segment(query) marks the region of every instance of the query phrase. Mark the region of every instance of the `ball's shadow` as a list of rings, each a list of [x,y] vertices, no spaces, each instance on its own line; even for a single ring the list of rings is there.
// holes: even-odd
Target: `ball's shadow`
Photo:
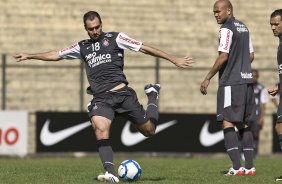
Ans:
[[[140,181],[159,181],[168,180],[164,177],[142,177],[141,175]]]

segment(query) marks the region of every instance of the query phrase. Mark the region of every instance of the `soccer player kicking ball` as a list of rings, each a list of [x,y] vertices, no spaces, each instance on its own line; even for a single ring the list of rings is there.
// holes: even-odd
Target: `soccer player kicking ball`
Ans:
[[[88,113],[96,136],[98,149],[100,158],[105,169],[105,173],[98,176],[98,181],[119,182],[114,169],[113,152],[109,138],[110,128],[112,122],[116,114],[124,115],[133,122],[137,130],[141,132],[144,136],[149,137],[155,135],[156,126],[158,119],[158,112],[157,101],[160,89],[160,84],[150,84],[145,86],[145,92],[148,97],[148,103],[146,111],[138,100],[135,91],[128,86],[128,82],[123,71],[124,61],[124,50],[140,51],[140,52],[165,59],[181,68],[188,68],[194,61],[188,57],[179,58],[147,45],[129,37],[125,34],[120,32],[102,32],[102,21],[99,14],[94,11],[89,11],[83,16],[84,27],[88,34],[90,39],[83,40],[63,50],[36,54],[25,54],[27,53],[16,54],[14,57],[17,62],[32,59],[48,61],[57,61],[63,59],[82,59],[85,65],[86,73],[90,85],[91,91],[94,97],[88,107]]]

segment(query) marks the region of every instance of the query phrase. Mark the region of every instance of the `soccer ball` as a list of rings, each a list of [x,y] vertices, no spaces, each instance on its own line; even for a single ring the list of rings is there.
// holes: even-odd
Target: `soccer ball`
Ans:
[[[130,181],[129,182],[136,180],[141,176],[142,170],[140,166],[136,161],[132,160],[126,160],[122,162],[121,162],[118,169],[118,173],[119,177],[126,181]]]

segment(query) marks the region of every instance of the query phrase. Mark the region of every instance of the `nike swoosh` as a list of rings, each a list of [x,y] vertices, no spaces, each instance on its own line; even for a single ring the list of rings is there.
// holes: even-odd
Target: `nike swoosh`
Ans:
[[[121,142],[126,146],[132,146],[137,144],[147,139],[149,137],[146,137],[140,133],[138,132],[131,132],[130,129],[130,121],[127,121],[121,133]],[[155,134],[156,134],[162,131],[175,124],[176,124],[176,120],[174,120],[158,125]]]
[[[200,135],[200,142],[203,146],[208,147],[212,146],[216,144],[225,138],[224,137],[222,130],[219,131],[214,133],[210,133],[208,129],[210,122],[207,120],[201,130]]]
[[[69,137],[86,128],[92,125],[89,123],[89,121],[73,126],[56,132],[50,132],[49,127],[50,121],[51,120],[47,119],[40,133],[40,140],[44,146],[51,146],[56,144],[61,141]]]

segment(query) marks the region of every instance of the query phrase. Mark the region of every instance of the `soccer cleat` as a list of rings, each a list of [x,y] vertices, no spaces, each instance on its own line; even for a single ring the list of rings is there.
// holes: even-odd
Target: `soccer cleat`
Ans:
[[[152,92],[157,94],[158,96],[161,87],[160,84],[153,84],[155,85],[151,84],[149,84],[145,86],[144,89],[145,93],[148,95],[152,93]]]
[[[252,175],[252,176],[256,175],[256,170],[253,166],[253,168],[249,169],[244,168],[245,174],[246,175]]]
[[[244,169],[245,168],[241,167],[237,170],[233,169],[233,167],[231,167],[228,172],[229,173],[223,174],[226,176],[243,176],[245,173]]]
[[[110,173],[106,172],[104,173],[106,174],[102,174],[98,175],[97,180],[102,182],[106,181],[107,182],[114,183],[118,183],[119,181],[119,179],[117,177]]]
[[[278,181],[282,181],[282,176],[279,176],[279,177],[274,180]]]

